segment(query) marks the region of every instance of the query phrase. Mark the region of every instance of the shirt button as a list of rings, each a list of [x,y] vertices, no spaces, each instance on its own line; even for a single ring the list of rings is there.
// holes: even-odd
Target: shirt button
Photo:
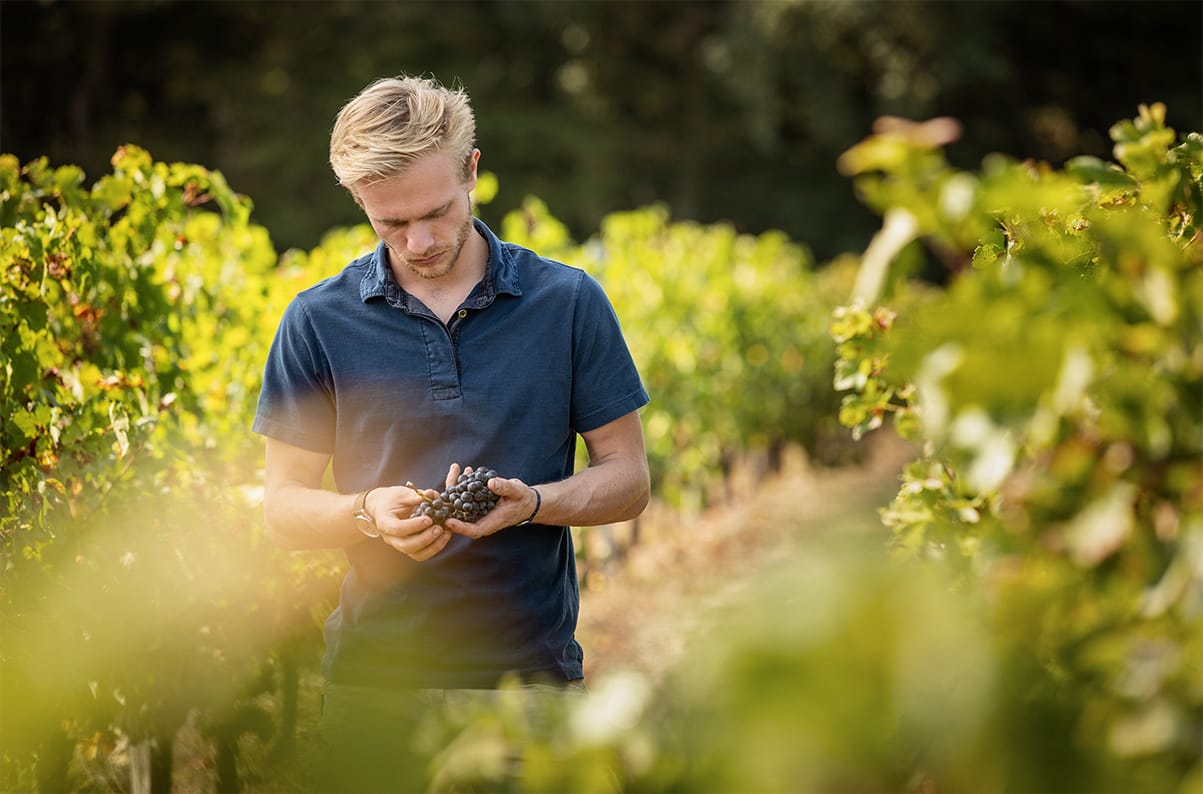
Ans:
[[[457,315],[460,319],[466,318],[468,314],[468,310],[463,308],[458,310]]]

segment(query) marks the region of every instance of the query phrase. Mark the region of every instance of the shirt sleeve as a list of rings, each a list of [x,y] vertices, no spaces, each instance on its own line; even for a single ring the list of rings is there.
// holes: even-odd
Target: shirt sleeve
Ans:
[[[573,322],[574,346],[573,356],[572,421],[575,432],[583,433],[600,427],[646,405],[651,400],[641,380],[612,305],[597,281],[585,274],[582,281]]]
[[[262,387],[252,428],[253,432],[316,452],[334,453],[335,413],[328,361],[301,298],[297,296],[287,307],[270,348],[265,367]]]

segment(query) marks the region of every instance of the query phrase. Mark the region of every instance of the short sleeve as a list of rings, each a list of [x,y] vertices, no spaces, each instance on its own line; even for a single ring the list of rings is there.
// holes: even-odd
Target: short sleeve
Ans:
[[[289,304],[283,316],[268,354],[264,372],[263,383],[252,428],[256,433],[316,452],[333,453],[336,415],[331,387],[328,360],[321,346],[302,300],[299,296]]]
[[[575,432],[583,433],[600,427],[646,405],[650,401],[626,342],[616,313],[600,285],[586,274],[582,280],[573,322],[574,346],[573,355],[574,369],[571,418]]]

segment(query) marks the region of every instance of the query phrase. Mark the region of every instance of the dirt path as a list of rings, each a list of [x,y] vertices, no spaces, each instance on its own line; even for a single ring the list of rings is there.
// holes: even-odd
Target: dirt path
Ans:
[[[809,537],[834,525],[855,525],[858,531],[874,531],[880,526],[877,510],[896,493],[901,468],[915,456],[913,448],[886,436],[874,444],[868,462],[861,466],[827,470],[812,470],[799,460],[787,465],[780,475],[755,485],[755,490],[737,498],[733,506],[714,509],[694,520],[680,521],[665,512],[650,510],[642,521],[640,542],[626,551],[625,558],[613,565],[613,574],[586,579],[577,636],[586,651],[586,678],[619,670],[634,670],[656,680],[680,658],[691,632],[696,630],[708,610],[722,603],[765,566],[797,550]]]

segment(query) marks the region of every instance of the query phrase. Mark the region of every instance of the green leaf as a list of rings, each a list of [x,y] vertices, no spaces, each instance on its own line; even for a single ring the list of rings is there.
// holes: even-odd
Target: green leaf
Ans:
[[[1093,156],[1077,156],[1066,163],[1066,171],[1084,183],[1094,183],[1107,190],[1122,190],[1133,189],[1139,186],[1139,181],[1117,166],[1103,161]]]

